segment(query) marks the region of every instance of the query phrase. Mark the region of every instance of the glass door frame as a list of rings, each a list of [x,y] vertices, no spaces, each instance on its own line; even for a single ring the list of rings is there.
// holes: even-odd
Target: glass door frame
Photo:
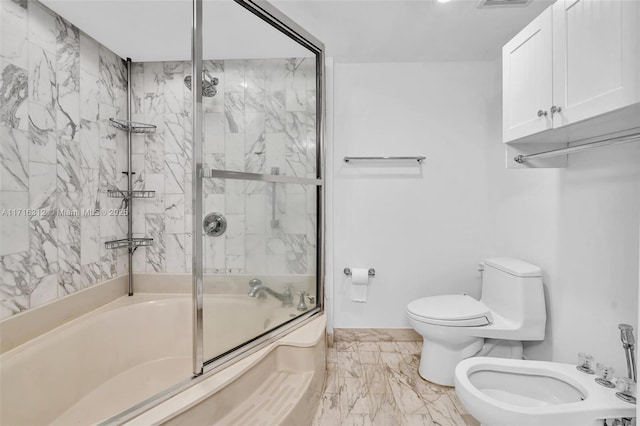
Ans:
[[[192,291],[193,313],[193,376],[200,376],[204,373],[218,370],[229,363],[257,350],[287,332],[302,325],[324,311],[325,253],[325,217],[323,213],[325,204],[324,168],[325,162],[324,128],[325,124],[325,91],[326,85],[324,44],[269,3],[261,0],[233,0],[239,5],[312,52],[315,56],[316,62],[316,179],[289,176],[236,172],[221,170],[204,170],[203,165],[203,118],[202,79],[192,78],[192,138],[193,148],[192,171],[192,195],[193,217],[192,240]],[[256,180],[285,183],[313,185],[317,186],[316,205],[317,214],[316,235],[316,291],[317,303],[316,307],[270,332],[246,343],[240,348],[224,356],[209,361],[204,358],[203,325],[203,276],[204,270],[201,226],[203,219],[203,179],[211,177]],[[203,39],[202,35],[203,15],[203,0],[193,0],[192,49],[192,63],[191,76],[202,76],[203,64]]]

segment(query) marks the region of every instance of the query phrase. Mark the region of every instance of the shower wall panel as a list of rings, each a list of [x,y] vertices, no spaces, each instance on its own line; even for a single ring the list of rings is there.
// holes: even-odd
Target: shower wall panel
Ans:
[[[207,168],[316,178],[315,79],[315,58],[283,58],[279,59],[204,60],[203,69],[218,80],[215,97],[203,97],[204,117],[204,163]],[[136,188],[156,190],[156,199],[136,201],[134,228],[136,235],[154,237],[154,246],[138,249],[134,256],[134,271],[139,272],[191,272],[191,207],[191,91],[182,82],[191,72],[190,62],[150,62],[134,64],[132,82],[134,97],[134,120],[156,124],[159,131],[150,135],[135,135],[133,145]],[[226,215],[230,227],[222,237],[205,237],[205,274],[311,274],[315,272],[316,240],[316,190],[302,185],[278,185],[236,180],[204,179],[204,215],[214,211]],[[274,214],[272,203],[274,187],[276,201]]]
[[[126,118],[126,67],[117,55],[35,0],[1,0],[0,5],[1,32],[0,57],[1,81],[0,142],[0,318],[7,317],[112,278],[126,270],[126,254],[104,249],[104,241],[126,234],[126,216],[117,216],[121,200],[106,198],[106,191],[125,182],[120,172],[126,169],[126,136],[108,125],[108,118]]]

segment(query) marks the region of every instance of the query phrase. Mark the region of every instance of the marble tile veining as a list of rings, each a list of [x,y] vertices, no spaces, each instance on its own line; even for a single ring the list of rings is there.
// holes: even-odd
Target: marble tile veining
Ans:
[[[335,348],[328,349],[326,378],[324,392],[313,422],[313,426],[361,425],[401,426],[479,426],[479,422],[469,415],[457,398],[454,389],[434,384],[423,380],[418,373],[421,344],[415,340],[395,341],[384,330],[363,329],[354,331],[351,335],[365,337],[367,340],[350,340],[344,338],[346,333],[337,338]],[[386,340],[374,340],[375,336],[382,336]]]
[[[121,233],[121,220],[108,214],[90,215],[83,211],[118,207],[119,200],[107,199],[106,190],[117,186],[122,168],[122,152],[126,146],[126,135],[107,124],[110,117],[122,118],[126,108],[126,69],[121,58],[36,0],[0,0],[0,206],[4,209],[39,209],[25,215],[10,215],[0,218],[0,318],[5,318],[111,278],[116,274],[118,254],[104,249],[105,236],[112,238]]]

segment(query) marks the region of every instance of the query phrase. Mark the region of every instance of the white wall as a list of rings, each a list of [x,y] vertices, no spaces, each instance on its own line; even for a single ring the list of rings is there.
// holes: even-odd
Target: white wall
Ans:
[[[486,63],[336,64],[334,98],[334,260],[333,271],[335,287],[335,327],[409,327],[404,310],[407,302],[422,296],[466,292],[479,296],[479,275],[476,265],[486,254],[490,208],[488,204],[485,154],[492,124],[487,115],[487,102],[495,95],[492,83],[493,65]],[[367,303],[351,303],[347,279],[342,272],[344,267],[374,267],[377,274],[370,285]],[[346,164],[341,159],[347,155],[358,156],[381,155],[424,155],[428,158],[421,167],[408,162],[392,167],[375,167],[368,163]]]
[[[621,322],[637,323],[640,195],[640,146],[632,144],[572,155],[567,169],[507,170],[504,166],[504,148],[501,142],[501,103],[499,66],[489,63],[416,63],[412,64],[335,64],[334,155],[334,255],[333,262],[335,327],[407,327],[405,304],[416,297],[464,292],[479,296],[479,278],[475,264],[489,256],[515,256],[543,267],[548,310],[547,340],[527,345],[525,353],[530,358],[573,362],[578,351],[594,353],[597,360],[612,363],[622,375],[626,370],[617,325]],[[408,176],[415,168],[387,168],[346,165],[341,160],[346,155],[427,155],[421,175]],[[362,304],[349,301],[348,282],[341,273],[343,267],[376,267],[377,275],[369,287],[369,302]]]

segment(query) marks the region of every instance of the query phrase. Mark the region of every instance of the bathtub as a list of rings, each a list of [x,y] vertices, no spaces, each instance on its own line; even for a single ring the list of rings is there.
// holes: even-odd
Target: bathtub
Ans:
[[[192,376],[192,303],[190,295],[152,294],[140,293],[130,297],[124,296],[94,311],[75,319],[0,355],[0,424],[5,425],[83,425],[99,423]],[[204,295],[204,342],[205,358],[225,352],[298,314],[295,307],[283,308],[276,299],[259,300],[242,295],[229,294],[225,295]]]

